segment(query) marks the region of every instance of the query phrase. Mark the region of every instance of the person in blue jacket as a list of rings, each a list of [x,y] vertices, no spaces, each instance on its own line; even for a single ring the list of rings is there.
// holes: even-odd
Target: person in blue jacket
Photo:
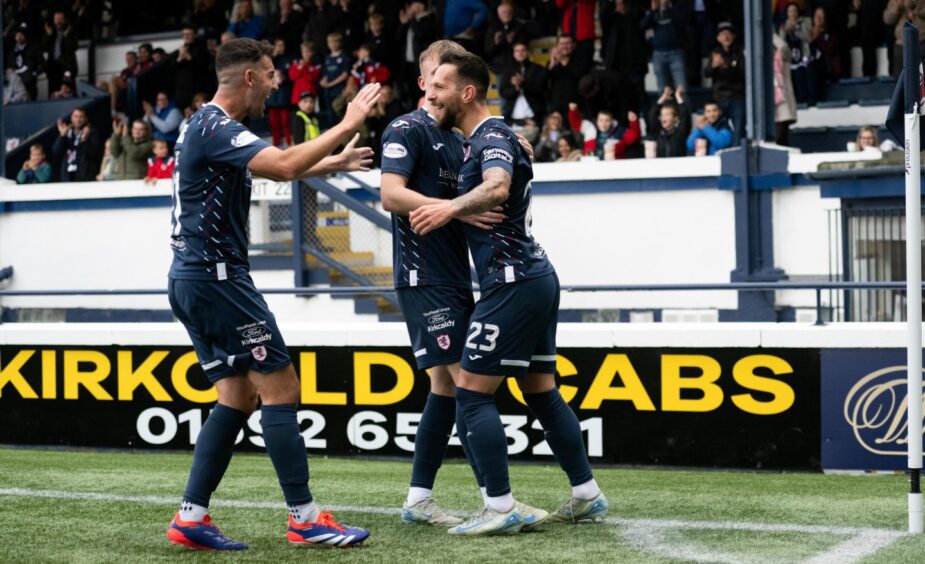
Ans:
[[[480,0],[447,0],[444,16],[444,38],[454,38],[460,36],[471,40],[474,36],[474,31],[480,28],[485,22],[488,15],[488,7]]]
[[[696,144],[698,139],[707,139],[707,155],[714,155],[720,150],[732,146],[733,138],[733,133],[718,104],[714,101],[709,101],[704,106],[703,115],[696,117],[693,129],[687,140],[688,155],[696,155]]]

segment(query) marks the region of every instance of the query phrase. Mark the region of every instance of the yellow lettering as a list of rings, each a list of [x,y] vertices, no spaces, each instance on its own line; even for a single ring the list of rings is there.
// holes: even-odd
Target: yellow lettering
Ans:
[[[195,353],[191,351],[181,356],[175,363],[171,372],[171,379],[173,387],[180,396],[189,401],[196,403],[212,403],[217,401],[218,397],[217,389],[213,386],[205,390],[200,390],[193,387],[189,384],[188,377],[188,372],[191,367],[199,362]]]
[[[52,350],[42,351],[42,399],[57,399],[57,378],[56,353]]]
[[[654,411],[655,407],[645,389],[636,371],[625,354],[608,354],[601,366],[580,406],[581,409],[599,409],[604,400],[630,400],[638,411]],[[613,387],[614,378],[619,374],[623,387]]]
[[[4,367],[0,367],[0,397],[2,397],[2,390],[7,384],[11,384],[23,399],[37,399],[38,395],[25,379],[21,373],[23,365],[34,355],[35,351],[31,350],[22,350],[17,353],[9,364]]]
[[[172,398],[154,376],[153,371],[168,355],[168,351],[153,351],[136,370],[133,370],[132,352],[127,350],[117,352],[118,380],[118,401],[133,401],[135,389],[142,385],[155,401],[169,402]]]
[[[571,361],[561,355],[557,355],[557,363],[556,368],[557,372],[561,378],[577,375],[578,373],[577,369]],[[521,404],[526,405],[522,392],[514,378],[506,378],[507,382],[508,388],[512,396]],[[567,385],[560,385],[559,388],[560,393],[567,404],[577,395],[578,387]]]
[[[111,362],[104,354],[98,351],[86,350],[65,350],[63,364],[64,372],[64,399],[70,400],[78,399],[80,386],[84,387],[96,400],[110,401],[114,398],[101,386],[101,382],[107,378],[111,371]],[[80,370],[80,363],[94,364],[93,370],[85,372]]]
[[[720,387],[714,383],[718,380],[721,374],[720,364],[713,358],[701,355],[662,355],[662,411],[707,412],[718,408],[723,402],[723,393]],[[686,399],[681,397],[682,389],[694,389],[702,392],[702,397],[693,399]],[[681,368],[695,368],[700,371],[700,375],[695,377],[681,377]]]
[[[410,365],[399,356],[389,353],[358,352],[354,354],[355,396],[355,405],[389,405],[398,403],[407,397],[413,388],[414,382],[414,373]],[[371,368],[374,364],[390,367],[396,376],[396,383],[390,390],[383,392],[373,392]]]
[[[347,405],[347,394],[344,392],[324,392],[318,391],[317,376],[317,362],[316,353],[312,352],[301,352],[300,358],[301,403],[305,405]]]
[[[781,358],[770,355],[752,355],[742,359],[736,363],[733,369],[734,380],[743,387],[773,395],[772,399],[768,401],[758,401],[750,394],[746,393],[730,396],[733,403],[743,411],[758,415],[772,415],[784,412],[792,406],[795,400],[795,393],[792,387],[785,382],[755,374],[755,368],[767,368],[775,375],[793,374],[793,370],[790,364]]]

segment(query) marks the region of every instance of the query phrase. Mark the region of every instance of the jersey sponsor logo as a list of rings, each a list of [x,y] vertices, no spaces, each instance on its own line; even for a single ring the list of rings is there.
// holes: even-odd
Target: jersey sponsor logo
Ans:
[[[451,337],[447,334],[442,334],[437,336],[437,343],[439,347],[443,350],[448,350],[451,345]]]
[[[428,319],[428,324],[436,324],[444,322],[450,318],[449,313],[440,313],[430,316]]]
[[[407,154],[407,149],[402,145],[398,143],[386,143],[383,148],[383,156],[390,158],[397,159],[404,158]]]
[[[258,345],[261,343],[272,340],[272,334],[266,326],[266,321],[261,321],[235,328],[241,336],[241,340],[242,346]]]
[[[455,320],[451,319],[450,312],[449,314],[450,308],[445,307],[426,312],[422,315],[427,319],[427,330],[429,334],[444,329],[455,327]]]
[[[445,146],[443,143],[438,143],[432,146],[435,151],[439,151],[439,149]]]
[[[231,140],[231,145],[235,147],[243,147],[248,145],[260,139],[256,135],[249,131],[243,131]]]
[[[258,361],[264,361],[267,357],[267,351],[265,347],[261,345],[256,347],[251,350],[253,357]]]
[[[438,172],[439,178],[450,180],[457,182],[461,182],[463,177],[461,173],[458,174],[451,171],[443,170],[445,169],[440,168]]]
[[[493,147],[485,150],[482,154],[482,161],[483,163],[490,160],[502,160],[508,163],[513,163],[513,155],[509,152],[500,148]]]

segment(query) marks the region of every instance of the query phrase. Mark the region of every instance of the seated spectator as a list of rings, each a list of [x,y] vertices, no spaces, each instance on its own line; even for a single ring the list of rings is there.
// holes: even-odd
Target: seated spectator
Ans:
[[[610,160],[628,158],[627,152],[640,146],[641,130],[637,115],[633,112],[628,112],[628,122],[625,126],[617,121],[610,110],[601,110],[597,113],[596,120],[594,124],[587,120],[582,120],[577,104],[572,103],[569,110],[569,122],[573,131],[580,131],[584,139],[583,151],[587,154],[593,154],[602,160]]]
[[[7,58],[7,69],[11,70],[17,75],[28,94],[28,100],[37,100],[37,78],[43,71],[43,59],[38,49],[30,44],[26,34],[28,27],[24,23],[16,28],[14,36],[14,43]]]
[[[96,177],[96,181],[108,181],[117,180],[116,175],[116,162],[111,153],[111,139],[107,139],[104,144],[104,150],[99,173]]]
[[[670,0],[651,0],[651,9],[646,12],[640,24],[643,30],[653,30],[653,35],[651,40],[652,54],[652,61],[657,82],[657,88],[660,92],[670,81],[675,87],[686,86],[685,60],[684,45],[685,30],[690,14],[688,3],[682,1],[674,2]]]
[[[286,44],[284,38],[275,38],[274,43],[274,49],[272,59],[275,70],[275,79],[277,83],[278,89],[270,94],[266,102],[273,143],[277,147],[282,147],[283,140],[287,146],[293,145],[290,134],[290,110],[292,94],[292,85],[288,78],[289,57],[286,53]]]
[[[264,18],[255,14],[251,0],[239,0],[236,16],[228,27],[226,31],[232,33],[239,38],[248,38],[258,40],[264,38],[266,26]]]
[[[705,76],[713,78],[713,99],[718,102],[724,115],[731,120],[735,136],[732,143],[737,143],[746,133],[745,122],[746,118],[745,103],[745,61],[743,51],[736,42],[735,30],[730,22],[721,22],[717,27],[717,42],[719,46],[715,48],[711,54],[711,60],[704,72]]]
[[[554,162],[571,162],[580,161],[583,155],[573,132],[565,132],[558,138],[557,145],[558,157]]]
[[[316,97],[311,91],[303,91],[300,95],[298,102],[298,110],[293,114],[291,125],[291,137],[294,144],[299,144],[317,138],[321,132],[318,118],[316,114]]]
[[[183,118],[183,114],[169,98],[167,92],[161,91],[157,93],[156,102],[156,106],[152,106],[149,101],[143,101],[143,107],[145,115],[143,119],[152,126],[154,133],[154,139],[164,140],[171,144],[175,143],[179,135],[179,128]]]
[[[864,126],[859,129],[856,139],[858,150],[862,151],[870,149],[879,149],[880,145],[878,132],[876,128],[872,126]]]
[[[209,95],[204,92],[199,92],[194,95],[190,106],[184,109],[184,117],[188,119],[202,108],[210,99]]]
[[[527,118],[533,118],[541,122],[545,115],[545,105],[548,83],[548,74],[543,67],[532,62],[529,58],[529,52],[526,43],[517,40],[513,47],[513,60],[504,68],[498,84],[499,92],[503,102],[502,112],[505,119],[508,123],[518,122]]]
[[[289,78],[292,82],[292,92],[293,96],[291,101],[293,105],[297,105],[302,93],[308,92],[317,98],[318,92],[318,81],[321,75],[322,70],[322,66],[315,61],[315,47],[312,42],[307,41],[300,44],[301,58],[291,63],[289,69]]]
[[[50,93],[50,99],[55,100],[59,100],[73,98],[76,94],[76,87],[73,76],[71,75],[70,71],[65,71],[65,72],[61,79],[60,85],[57,91]]]
[[[650,109],[647,124],[649,137],[656,141],[656,158],[687,156],[686,142],[691,128],[691,116],[689,108],[683,97],[683,88],[674,91],[667,86],[662,95]]]
[[[103,180],[128,180],[144,178],[146,170],[146,161],[152,150],[151,132],[147,123],[142,120],[135,120],[131,125],[130,131],[128,124],[123,122],[113,128],[113,133],[110,139],[111,153],[114,163],[113,178],[107,178]]]
[[[172,178],[175,166],[175,161],[173,156],[169,156],[169,148],[167,142],[162,140],[155,140],[153,143],[153,155],[147,159],[147,172],[144,182],[154,184],[159,180]]]
[[[40,144],[34,144],[30,146],[30,158],[24,162],[22,168],[16,178],[17,184],[28,184],[47,183],[51,181],[52,171],[51,165],[47,162],[44,147]]]
[[[496,7],[497,19],[486,27],[484,41],[484,58],[498,74],[502,72],[513,60],[513,49],[516,43],[527,41],[527,36],[524,30],[523,23],[515,18],[514,5],[508,0],[504,0]]]
[[[332,107],[333,101],[342,95],[348,81],[350,68],[349,56],[342,51],[343,37],[341,33],[335,32],[327,35],[327,44],[329,52],[324,61],[324,66],[321,79],[319,83],[322,90],[322,113],[324,117],[322,125],[326,127],[334,123]]]
[[[57,123],[59,137],[55,140],[52,151],[53,155],[59,164],[59,171],[58,180],[62,182],[74,182],[93,181],[97,175],[103,146],[95,129],[89,123],[86,111],[82,108],[75,108],[72,112],[68,124],[59,118]]]
[[[29,94],[19,75],[11,68],[6,69],[6,84],[4,88],[4,105],[12,103],[26,102],[30,101]]]
[[[714,101],[705,103],[703,115],[696,117],[693,130],[687,140],[687,151],[688,155],[700,156],[705,155],[714,155],[720,150],[732,146],[733,133],[722,113],[719,105]]]
[[[367,44],[361,44],[357,51],[357,60],[352,67],[351,74],[357,81],[360,88],[369,83],[386,83],[390,81],[391,75],[389,69],[371,57],[371,47]]]
[[[544,125],[541,130],[538,142],[534,148],[536,162],[553,162],[559,157],[558,144],[559,137],[564,133],[562,115],[558,112],[552,112],[546,117]]]

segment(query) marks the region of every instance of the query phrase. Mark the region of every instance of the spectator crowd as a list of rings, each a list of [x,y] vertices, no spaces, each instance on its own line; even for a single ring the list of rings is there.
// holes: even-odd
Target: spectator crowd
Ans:
[[[193,0],[184,2],[175,23],[182,46],[169,54],[147,42],[125,53],[125,69],[98,82],[110,94],[114,132],[108,140],[101,140],[81,109],[59,123],[50,166],[59,180],[166,178],[181,123],[211,98],[215,89],[214,54],[221,43],[240,36],[271,42],[279,89],[267,102],[268,129],[274,145],[284,146],[311,140],[342,117],[348,102],[366,82],[384,83],[381,103],[361,131],[362,143],[375,147],[388,122],[421,103],[417,56],[436,38],[450,38],[486,59],[496,75],[501,115],[534,144],[537,161],[574,160],[591,155],[604,159],[709,155],[738,143],[745,135],[745,60],[743,50],[744,0]],[[877,74],[876,48],[889,43],[893,73],[901,62],[902,22],[925,26],[925,0],[771,0],[774,24],[773,79],[778,143],[787,144],[797,105],[824,99],[827,85],[847,75],[852,47],[862,49],[864,75]],[[121,27],[109,3],[86,0],[4,0],[6,103],[36,100],[38,76],[46,75],[52,97],[74,96],[78,39],[98,39]],[[126,95],[131,80],[157,66],[169,70],[172,85],[141,104],[135,121]],[[47,177],[36,154],[19,175],[31,182]],[[651,98],[644,87],[651,63],[657,90]],[[692,106],[689,94],[709,89],[709,100]],[[530,50],[540,38],[551,38],[542,49]]]

